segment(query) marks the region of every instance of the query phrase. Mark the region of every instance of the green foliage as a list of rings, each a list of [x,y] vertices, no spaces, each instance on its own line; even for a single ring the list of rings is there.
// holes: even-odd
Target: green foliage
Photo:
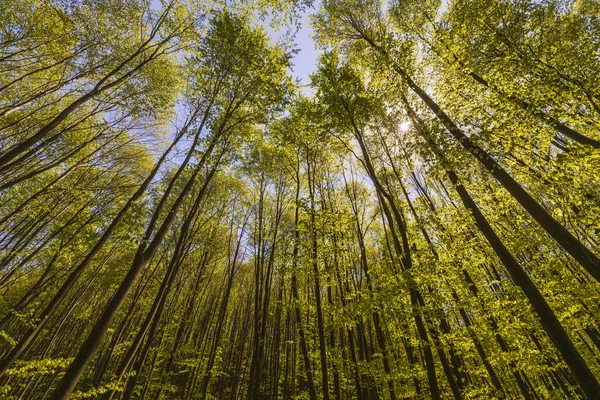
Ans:
[[[511,179],[586,251],[591,264],[600,254],[600,99],[599,84],[600,24],[598,3],[592,0],[398,1],[359,0],[222,2],[93,0],[0,2],[0,248],[0,398],[47,398],[74,379],[69,398],[233,399],[400,398],[586,398],[594,394],[600,372],[600,289],[596,273],[565,247],[565,241],[544,225],[505,182]],[[293,52],[289,43],[271,41],[275,28],[297,29],[298,18],[308,11],[321,54],[311,80],[314,96],[301,96],[289,73]]]

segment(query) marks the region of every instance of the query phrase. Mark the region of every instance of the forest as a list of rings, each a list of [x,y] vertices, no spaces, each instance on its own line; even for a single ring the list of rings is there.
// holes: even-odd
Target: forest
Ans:
[[[600,399],[600,1],[591,0],[0,0],[0,399],[181,399],[311,399]],[[308,83],[294,77],[294,66],[303,55],[296,35],[301,26],[309,26],[318,54]]]

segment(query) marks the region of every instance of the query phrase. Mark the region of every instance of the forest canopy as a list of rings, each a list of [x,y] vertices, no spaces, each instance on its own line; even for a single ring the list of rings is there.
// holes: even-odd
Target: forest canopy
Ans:
[[[598,399],[600,392],[600,3],[596,0],[17,0],[0,2],[0,399],[390,399]],[[294,78],[293,69],[303,51],[294,36],[302,24],[310,24],[319,54],[307,84]]]

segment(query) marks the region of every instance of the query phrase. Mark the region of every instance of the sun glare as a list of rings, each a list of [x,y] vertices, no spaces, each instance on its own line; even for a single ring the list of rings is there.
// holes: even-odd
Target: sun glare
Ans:
[[[400,124],[399,129],[402,132],[407,132],[410,128],[411,125],[410,122],[407,121]]]

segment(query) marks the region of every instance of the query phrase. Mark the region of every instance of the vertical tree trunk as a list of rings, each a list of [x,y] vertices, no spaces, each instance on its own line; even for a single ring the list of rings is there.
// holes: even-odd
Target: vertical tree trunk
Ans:
[[[497,235],[485,217],[469,194],[459,181],[458,177],[454,171],[447,168],[446,173],[453,184],[464,206],[471,212],[477,226],[509,273],[514,283],[521,288],[536,312],[544,329],[569,367],[579,385],[590,399],[600,393],[600,385],[583,358],[579,353],[555,314],[535,285]],[[414,124],[432,147],[434,152],[444,165],[448,165],[427,131],[414,112],[406,102],[407,109]]]
[[[311,170],[310,152],[307,147],[307,171],[309,195],[311,206],[310,212],[311,224],[311,241],[312,251],[311,260],[314,278],[315,301],[317,317],[317,322],[322,379],[322,392],[323,400],[329,400],[329,392],[328,373],[326,351],[326,345],[323,314],[322,309],[321,293],[320,276],[318,262],[318,249],[316,223],[315,194],[315,173],[314,166]]]

